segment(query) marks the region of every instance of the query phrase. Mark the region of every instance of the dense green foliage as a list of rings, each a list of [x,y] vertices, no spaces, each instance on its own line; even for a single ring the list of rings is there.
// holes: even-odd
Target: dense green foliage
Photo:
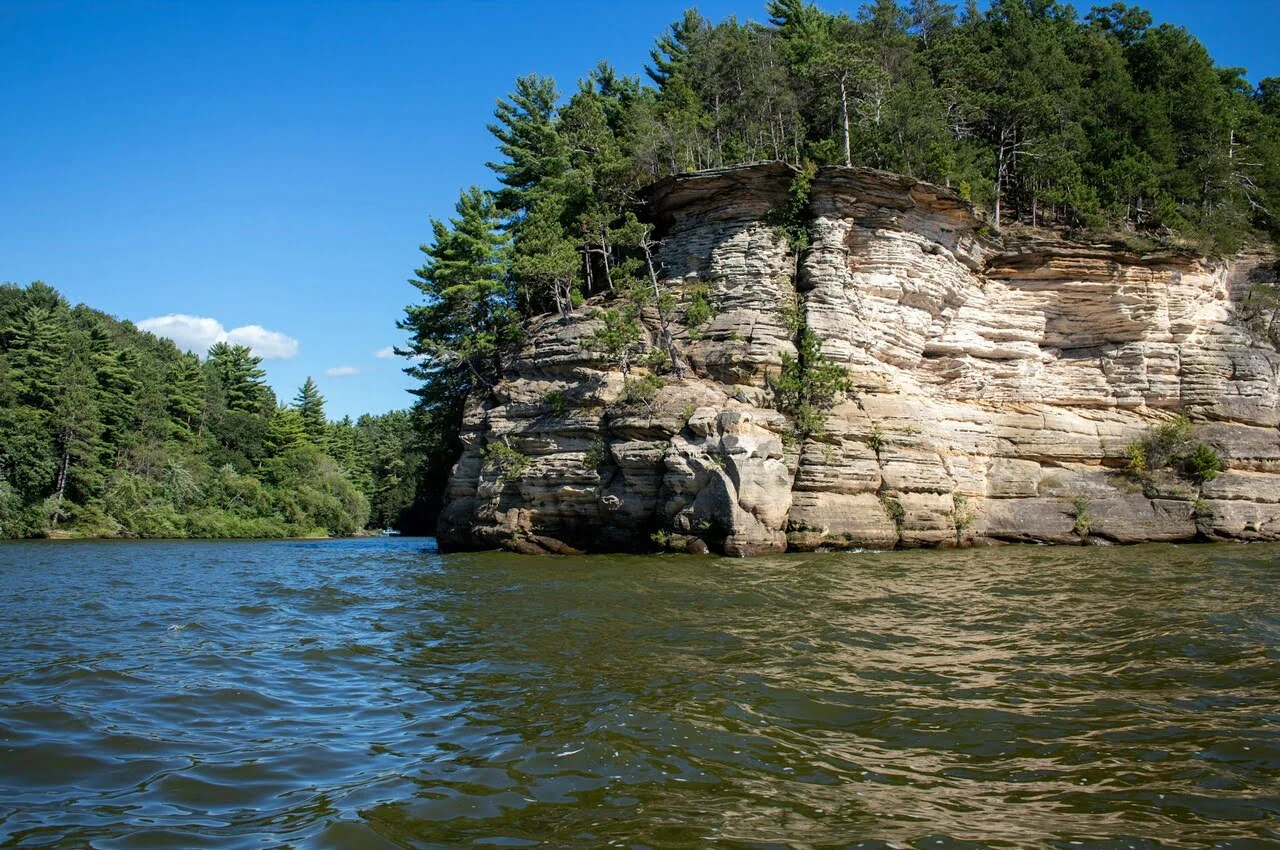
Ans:
[[[71,307],[54,289],[38,282],[25,288],[9,284],[0,287],[0,538],[54,534],[158,537],[266,537],[356,533],[368,525],[399,524],[412,513],[416,491],[414,429],[406,412],[327,423],[319,390],[309,378],[291,407],[278,406],[257,357],[246,347],[218,342],[203,361],[148,333],[82,305]]]
[[[583,340],[588,350],[627,369],[640,360],[678,373],[684,370],[669,324],[682,316],[696,336],[715,306],[696,293],[663,291],[653,265],[654,234],[634,216],[641,187],[669,173],[779,159],[802,169],[787,207],[775,211],[775,224],[799,252],[805,250],[804,211],[815,166],[845,164],[891,170],[952,187],[975,204],[995,228],[1026,225],[1124,233],[1137,240],[1181,241],[1205,251],[1232,252],[1255,234],[1276,234],[1280,195],[1280,78],[1249,85],[1241,68],[1219,68],[1193,34],[1118,2],[1084,13],[1055,0],[995,0],[983,11],[971,0],[961,8],[935,0],[868,0],[855,15],[829,13],[801,0],[768,0],[765,23],[706,20],[692,9],[656,40],[645,80],[620,76],[603,61],[565,99],[549,77],[520,77],[490,126],[502,158],[491,164],[500,188],[466,190],[450,223],[433,221],[426,263],[412,281],[425,296],[400,325],[411,332],[412,373],[421,379],[419,414],[432,492],[438,492],[460,447],[456,438],[466,397],[495,383],[503,346],[519,338],[524,319],[545,313],[570,318],[587,296],[623,298],[619,305],[587,314],[604,323]],[[780,376],[779,404],[821,427],[802,355]],[[796,338],[820,356],[818,340]],[[1275,308],[1257,310],[1274,327]]]
[[[1225,469],[1224,461],[1215,448],[1198,440],[1196,427],[1184,416],[1179,415],[1150,429],[1147,435],[1126,447],[1126,456],[1130,473],[1142,477],[1148,472],[1168,467],[1172,468],[1187,478],[1199,484],[1212,480]]]

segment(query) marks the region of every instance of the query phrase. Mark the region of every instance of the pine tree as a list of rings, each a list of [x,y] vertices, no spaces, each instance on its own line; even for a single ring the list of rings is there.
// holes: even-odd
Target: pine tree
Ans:
[[[302,421],[304,431],[314,445],[324,448],[327,422],[324,409],[324,399],[313,379],[309,375],[293,400],[293,409],[297,411]]]
[[[279,456],[291,450],[311,443],[311,439],[306,429],[304,418],[297,410],[283,406],[277,408],[269,418],[265,442],[271,456]]]
[[[357,428],[348,415],[341,420],[328,425],[327,453],[337,461],[353,484],[372,501],[374,487],[373,460],[369,446],[363,432]]]
[[[63,367],[69,356],[67,328],[50,309],[32,304],[26,309],[10,331],[15,376],[13,381],[19,400],[40,410],[50,411],[57,403],[64,388]]]
[[[204,365],[206,373],[213,377],[220,388],[225,405],[228,410],[249,412],[260,411],[267,403],[273,403],[264,381],[265,372],[261,367],[261,358],[254,356],[247,346],[219,342],[210,348]]]
[[[693,44],[708,26],[708,22],[694,8],[687,9],[680,21],[670,24],[668,32],[659,37],[650,52],[652,65],[645,65],[645,72],[654,83],[661,87],[666,85],[685,68],[689,60]]]
[[[782,38],[789,41],[803,42],[816,36],[822,25],[822,21],[825,16],[816,6],[805,0],[769,0],[766,4],[766,12],[769,16],[770,22]],[[799,61],[805,61],[802,49]]]
[[[529,211],[533,204],[532,191],[545,183],[562,177],[569,167],[569,151],[558,133],[556,125],[559,95],[553,78],[534,75],[517,78],[515,91],[510,94],[508,100],[500,101],[495,112],[496,122],[488,125],[488,130],[497,140],[505,161],[488,163],[504,187],[496,196],[498,209],[507,215],[516,216]]]
[[[172,423],[172,433],[178,436],[185,436],[199,432],[203,423],[204,403],[204,382],[198,358],[188,353],[179,353],[172,363],[165,381],[167,392],[167,402],[166,407]]]
[[[524,303],[538,312],[543,312],[552,306],[561,316],[568,317],[581,295],[578,286],[581,263],[578,252],[578,243],[570,235],[563,222],[568,216],[567,199],[562,192],[548,191],[541,194],[526,216],[520,220],[516,230],[516,240],[512,253],[511,271],[520,288]]]
[[[911,29],[920,37],[922,46],[925,50],[954,25],[956,5],[944,3],[939,0],[908,0],[907,11]]]
[[[98,463],[103,427],[100,416],[95,380],[91,370],[80,358],[72,358],[64,367],[60,394],[49,414],[49,422],[53,431],[58,460],[54,483],[50,516],[55,527],[64,516],[64,499],[87,501],[101,485],[102,470]]]
[[[139,360],[135,352],[128,349],[118,349],[108,336],[104,327],[96,322],[89,336],[89,357],[95,377],[97,401],[104,428],[103,438],[110,446],[120,446],[126,439],[126,435],[135,430],[135,413],[141,384],[138,378]]]
[[[508,280],[507,241],[499,229],[494,200],[476,186],[461,194],[456,206],[456,216],[447,223],[432,219],[433,242],[420,247],[427,260],[410,281],[422,294],[424,303],[406,307],[406,316],[397,326],[413,334],[407,351],[419,359],[405,371],[425,382],[419,394],[428,407],[445,407],[459,412],[467,394],[479,387],[489,387],[496,377],[502,347],[516,338],[520,326]]]

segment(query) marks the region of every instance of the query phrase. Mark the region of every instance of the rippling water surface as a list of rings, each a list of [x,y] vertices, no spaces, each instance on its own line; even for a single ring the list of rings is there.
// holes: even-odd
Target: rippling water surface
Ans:
[[[493,554],[439,556],[428,540],[265,543],[39,543],[0,545],[0,847],[872,847],[1255,848],[1280,846],[1280,548],[1229,546],[1068,549],[1017,547],[978,551],[807,555],[743,561],[685,557],[542,559]]]

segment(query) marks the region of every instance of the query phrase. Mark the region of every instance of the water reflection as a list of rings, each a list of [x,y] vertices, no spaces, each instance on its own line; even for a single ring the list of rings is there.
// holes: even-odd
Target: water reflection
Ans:
[[[6,624],[0,663],[0,846],[322,846],[951,847],[1252,847],[1280,841],[1280,612],[1275,547],[1168,547],[1092,550],[1021,547],[964,552],[859,553],[734,560],[618,557],[556,560],[492,554],[440,557],[416,540],[305,543],[28,545],[0,547],[0,612]]]

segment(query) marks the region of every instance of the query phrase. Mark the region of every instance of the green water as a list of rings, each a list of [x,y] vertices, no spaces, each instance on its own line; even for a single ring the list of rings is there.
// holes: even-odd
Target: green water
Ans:
[[[969,551],[800,555],[742,561],[691,557],[538,559],[496,554],[439,556],[427,540],[254,543],[31,543],[0,546],[0,847],[883,847],[1280,848],[1280,547],[1153,546],[1124,549],[1021,547]]]

